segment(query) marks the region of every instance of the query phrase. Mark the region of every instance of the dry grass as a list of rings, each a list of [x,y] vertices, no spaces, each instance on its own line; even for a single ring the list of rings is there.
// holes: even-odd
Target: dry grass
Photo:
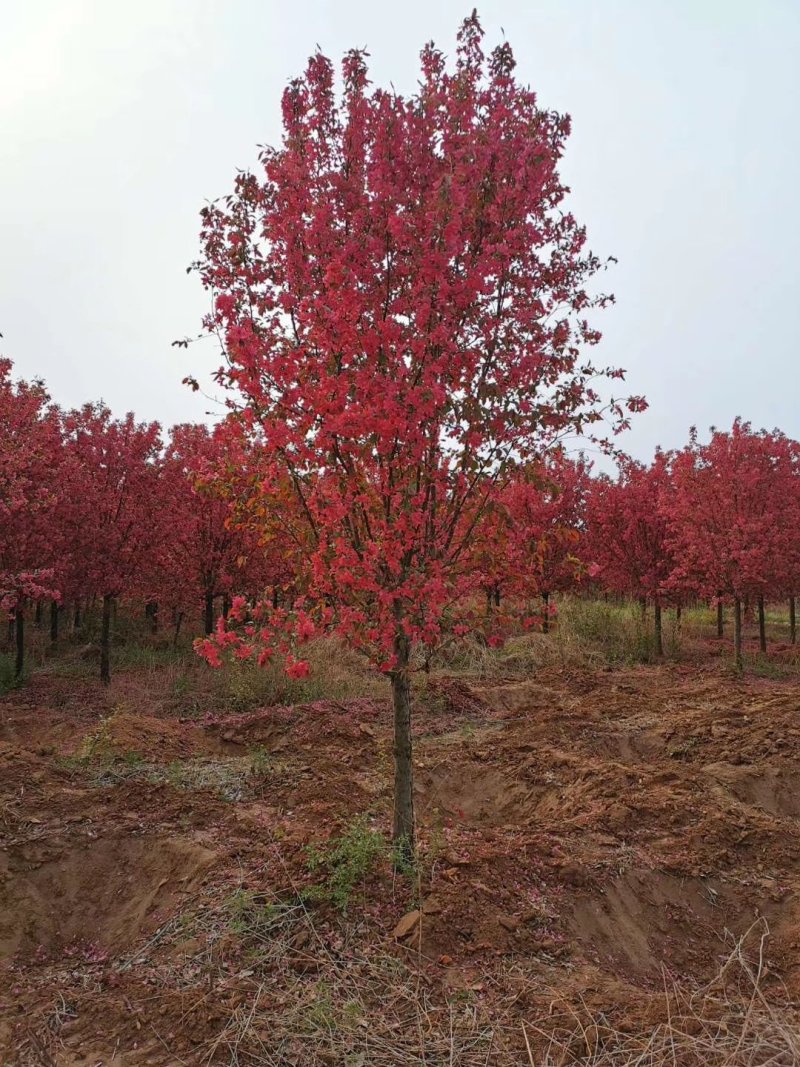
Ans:
[[[643,619],[638,605],[592,600],[565,596],[558,601],[558,614],[550,633],[532,632],[510,636],[500,648],[491,648],[476,635],[444,646],[431,660],[432,669],[487,680],[527,677],[546,666],[579,667],[651,662],[656,659],[651,617]],[[672,656],[680,650],[680,634],[671,614],[665,612],[664,623],[665,651]]]
[[[770,933],[765,920],[759,919],[735,945],[715,978],[702,989],[689,989],[674,982],[665,986],[659,1011],[662,1021],[624,1033],[601,1014],[591,1013],[582,1006],[567,1005],[543,1024],[531,1021],[521,1024],[530,1067],[769,1067],[791,1067],[800,1063],[800,1025],[795,1013],[790,1014],[772,1005],[763,991],[767,972],[765,951]]]
[[[665,982],[663,994],[643,995],[639,1017],[658,1021],[617,1027],[604,1013],[593,1013],[580,1003],[566,1003],[556,992],[545,1018],[519,1018],[519,994],[535,979],[519,972],[505,983],[488,976],[475,987],[456,991],[429,980],[413,948],[403,959],[380,951],[380,946],[365,946],[358,923],[351,923],[333,949],[329,929],[294,891],[281,899],[251,894],[245,907],[228,897],[203,913],[211,952],[232,926],[247,945],[252,990],[203,1052],[207,1065],[278,1067],[318,1067],[335,1064],[351,1067],[487,1067],[791,1067],[800,1063],[800,1030],[796,1017],[771,1004],[765,992],[768,927],[761,919],[734,946],[714,980],[702,988]]]
[[[261,706],[303,704],[325,699],[343,701],[366,697],[384,700],[388,698],[389,688],[387,679],[374,670],[362,656],[350,649],[335,636],[309,642],[303,649],[303,657],[310,662],[310,675],[300,679],[289,679],[279,662],[260,668],[249,662],[232,662],[221,671],[213,671],[210,675],[216,699],[224,710],[247,711]]]
[[[207,1065],[278,1067],[319,1067],[333,1064],[348,1067],[432,1067],[446,1064],[455,1067],[482,1067],[495,1061],[500,1032],[472,995],[455,995],[428,980],[419,965],[421,961],[412,949],[404,960],[368,942],[357,920],[333,930],[306,901],[284,866],[278,843],[273,841],[271,867],[281,866],[288,882],[282,895],[240,889],[231,896],[230,887],[197,917],[207,944],[204,962],[189,961],[188,971],[205,973],[219,961],[218,948],[233,932],[245,950],[251,991],[202,1054]]]

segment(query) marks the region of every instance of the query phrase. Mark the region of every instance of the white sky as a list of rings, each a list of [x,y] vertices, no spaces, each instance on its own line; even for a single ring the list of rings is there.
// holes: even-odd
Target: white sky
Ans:
[[[211,340],[182,351],[169,342],[197,331],[208,300],[186,266],[198,253],[199,210],[204,201],[230,191],[235,168],[254,164],[257,144],[278,141],[281,91],[317,44],[335,60],[350,46],[368,46],[373,80],[409,92],[415,85],[419,47],[431,37],[448,52],[471,1],[404,0],[401,4],[354,0],[0,0],[0,332],[0,352],[14,360],[19,375],[45,377],[56,400],[67,407],[101,397],[116,411],[169,422],[201,419],[208,404],[179,383],[188,372],[202,379],[218,361]],[[800,437],[800,378],[797,355],[800,330],[800,0],[488,0],[478,8],[491,45],[499,39],[502,26],[516,53],[519,76],[538,92],[541,104],[571,113],[575,127],[563,171],[573,188],[573,211],[587,224],[592,248],[620,259],[609,280],[619,304],[600,319],[605,334],[597,361],[626,366],[630,391],[646,393],[652,409],[637,418],[625,444],[642,459],[657,445],[682,445],[689,425],[729,424],[736,414]]]

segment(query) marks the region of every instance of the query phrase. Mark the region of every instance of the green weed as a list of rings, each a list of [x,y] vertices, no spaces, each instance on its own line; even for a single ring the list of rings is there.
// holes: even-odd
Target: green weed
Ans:
[[[249,771],[251,776],[261,778],[265,778],[271,775],[275,769],[275,762],[271,753],[263,746],[257,746],[249,751]]]
[[[380,832],[371,828],[365,815],[352,820],[341,835],[332,838],[323,845],[308,846],[307,851],[307,865],[310,873],[323,875],[322,881],[310,887],[306,894],[309,899],[328,902],[342,912],[347,912],[354,891],[365,883],[381,862],[387,861],[391,853],[386,840]]]
[[[12,691],[20,685],[22,680],[16,677],[15,672],[15,664],[14,657],[5,653],[0,653],[0,694]]]

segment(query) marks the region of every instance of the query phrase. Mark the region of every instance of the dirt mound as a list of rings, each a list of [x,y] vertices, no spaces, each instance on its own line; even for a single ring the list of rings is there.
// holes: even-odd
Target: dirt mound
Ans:
[[[563,711],[565,706],[563,693],[548,685],[544,685],[538,678],[534,680],[518,681],[474,687],[474,690],[487,705],[495,710],[497,714],[506,717],[523,714],[527,717],[538,711],[551,713]]]
[[[765,893],[761,909],[750,908],[719,880],[683,879],[661,872],[641,869],[628,871],[601,888],[597,887],[575,901],[568,923],[569,932],[580,944],[583,955],[615,971],[631,976],[658,976],[665,967],[668,973],[710,977],[715,973],[732,948],[734,939],[745,934],[760,912],[776,913],[776,906]]]
[[[704,770],[713,780],[721,785],[741,803],[759,808],[768,813],[780,817],[800,817],[800,768],[794,765],[789,767],[766,764],[757,767],[718,763],[705,765]]]
[[[608,754],[615,754],[621,762],[635,764],[645,761],[656,760],[662,757],[668,751],[668,742],[661,731],[645,727],[637,728],[633,727],[624,731],[610,731],[600,733],[598,738],[599,744]]]
[[[477,768],[472,764],[447,761],[432,768],[419,771],[416,777],[416,789],[429,818],[438,811],[459,820],[484,824],[509,823],[526,819],[535,792],[505,777],[503,773],[493,768]]]
[[[355,740],[364,742],[363,724],[375,724],[386,711],[387,706],[371,698],[357,698],[345,704],[328,700],[289,706],[276,706],[238,715],[210,716],[202,720],[202,728],[207,735],[228,744],[246,746],[261,745],[269,749],[288,746],[315,747],[324,739],[328,743],[340,741],[348,744]]]
[[[58,777],[58,771],[47,762],[28,750],[0,741],[0,781],[3,795],[7,796],[25,791],[32,792],[39,791],[46,778]]]
[[[214,853],[186,839],[131,837],[104,838],[66,845],[56,856],[51,853],[38,862],[29,849],[12,849],[0,855],[0,960],[21,952],[50,956],[66,950],[101,953],[126,946],[147,929],[166,919],[214,860]]]
[[[0,744],[18,747],[26,747],[44,754],[67,749],[74,740],[78,723],[73,719],[56,715],[46,709],[37,710],[37,714],[21,716],[6,716],[0,723]]]
[[[102,720],[76,739],[72,747],[73,752],[117,756],[136,755],[154,762],[169,762],[194,756],[219,754],[224,748],[217,738],[208,735],[200,726],[171,719],[163,719],[126,712],[119,712]]]

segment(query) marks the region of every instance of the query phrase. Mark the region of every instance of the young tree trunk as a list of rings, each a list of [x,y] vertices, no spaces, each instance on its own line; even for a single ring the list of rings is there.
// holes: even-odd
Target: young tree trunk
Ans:
[[[73,630],[75,631],[81,628],[82,624],[81,605],[79,598],[75,603],[74,607],[73,626]]]
[[[114,600],[112,595],[106,594],[103,598],[100,650],[100,680],[105,685],[110,684],[110,637]]]
[[[499,583],[495,585],[494,594],[494,599],[495,607],[499,608],[501,605],[501,592],[500,585]]]
[[[54,599],[50,605],[50,640],[52,644],[57,643],[59,635],[59,605]]]
[[[145,609],[145,617],[149,620],[151,633],[155,634],[158,630],[158,602],[153,600],[146,602]]]
[[[178,640],[182,622],[184,615],[184,611],[176,612],[174,628],[173,649],[177,649]]]
[[[763,594],[758,597],[758,613],[759,641],[760,651],[766,654],[767,648],[765,621],[765,607]]]
[[[279,606],[279,590],[276,584],[272,588],[272,606],[273,610],[277,610]]]
[[[550,626],[549,607],[549,599],[550,595],[548,591],[542,594],[543,604],[543,612],[542,633],[549,633]]]
[[[797,633],[796,622],[796,603],[795,596],[789,596],[789,639],[791,644],[796,644]]]
[[[15,676],[18,680],[22,676],[24,667],[24,610],[21,602],[18,602],[15,609],[15,635],[16,645],[15,668]]]
[[[14,646],[15,638],[15,614],[11,613],[8,617],[7,638],[7,643],[10,648]]]
[[[721,639],[724,635],[724,628],[723,605],[721,598],[722,594],[718,592],[717,599],[717,636]]]
[[[227,620],[230,609],[230,597],[226,592],[223,596],[222,609],[222,614],[223,618]]]
[[[664,653],[663,642],[662,611],[660,602],[657,599],[654,603],[654,622],[655,644],[656,656],[663,657]]]
[[[37,629],[41,628],[42,620],[42,605],[41,601],[37,600],[36,602],[35,611],[34,624]]]
[[[639,601],[641,613],[641,617],[643,624],[646,619],[647,613],[647,601],[646,597],[641,597]]]
[[[741,673],[743,669],[742,642],[742,602],[737,596],[734,601],[734,644],[735,668],[737,672]]]
[[[214,628],[214,597],[213,593],[207,593],[205,597],[204,626],[204,631],[207,636],[211,634]]]
[[[680,631],[682,624],[682,605],[678,604],[676,607],[676,630]]]
[[[395,773],[393,839],[401,859],[409,860],[413,859],[415,844],[415,823],[414,819],[410,681],[409,674],[410,643],[406,634],[398,633],[393,644],[397,664],[390,675],[392,692],[394,717],[394,749]]]

